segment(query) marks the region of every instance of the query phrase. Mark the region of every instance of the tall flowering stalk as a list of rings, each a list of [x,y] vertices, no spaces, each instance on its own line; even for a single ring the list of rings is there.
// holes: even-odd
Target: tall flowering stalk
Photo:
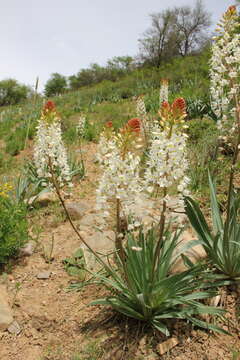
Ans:
[[[239,159],[240,139],[240,106],[239,102],[240,94],[240,89],[239,85],[240,77],[240,19],[235,6],[230,6],[223,16],[218,29],[219,35],[213,40],[215,41],[212,48],[211,69],[210,73],[211,79],[211,92],[214,109],[219,118],[218,124],[221,134],[224,139],[230,138],[234,148],[229,178],[226,216],[223,216],[220,210],[216,193],[216,187],[209,173],[209,181],[212,216],[212,229],[210,229],[197,203],[192,198],[186,198],[186,211],[193,226],[202,241],[204,247],[210,259],[217,269],[232,279],[239,281],[240,275],[240,245],[239,228],[240,230],[239,218],[240,204],[234,188],[234,179]]]
[[[84,163],[83,158],[82,145],[82,141],[84,134],[86,123],[86,118],[84,114],[81,114],[76,128],[78,136],[79,146],[80,155],[81,159],[81,164],[84,172]]]
[[[162,79],[161,82],[159,97],[159,104],[161,108],[162,103],[166,101],[167,103],[168,99],[168,86],[169,82],[168,79]]]
[[[136,141],[140,132],[140,120],[136,118],[130,120],[120,132],[116,134],[108,123],[100,139],[98,157],[103,173],[97,189],[97,209],[103,211],[103,216],[106,217],[110,215],[111,208],[116,210],[116,230],[117,234],[116,243],[116,247],[120,250],[120,254],[123,254],[123,250],[119,238],[121,231],[120,217],[124,217],[126,220],[130,214],[131,216],[131,206],[135,201],[141,191],[140,170],[140,156],[135,153]]]
[[[236,124],[231,121],[232,118],[238,118],[238,109],[240,90],[240,86],[239,82],[240,76],[240,23],[238,14],[235,6],[230,6],[223,16],[216,31],[220,34],[214,38],[214,42],[212,48],[212,55],[210,63],[210,73],[211,85],[210,89],[212,101],[212,107],[218,118],[218,127],[223,132],[234,133]]]
[[[145,173],[145,180],[148,185],[149,192],[154,192],[161,190],[167,193],[167,189],[176,184],[179,192],[183,194],[189,180],[185,175],[188,164],[186,157],[186,140],[187,136],[184,131],[186,127],[184,120],[186,116],[186,106],[183,98],[179,98],[174,101],[172,105],[165,101],[163,102],[159,112],[160,120],[159,126],[155,126],[152,136]]]
[[[46,179],[50,186],[52,186],[52,175],[54,172],[59,187],[62,187],[66,184],[71,187],[70,169],[68,163],[66,150],[62,141],[61,122],[56,110],[55,105],[52,101],[48,101],[45,105],[38,123],[36,139],[34,149],[34,162],[36,166],[38,176]]]
[[[140,96],[138,96],[136,100],[136,112],[139,119],[141,119],[142,125],[142,129],[144,137],[146,147],[148,146],[151,130],[151,125],[152,125],[146,110],[144,99],[142,95]]]
[[[54,189],[58,197],[65,212],[67,218],[72,228],[80,240],[106,270],[111,272],[110,268],[94,250],[89,245],[82,236],[72,220],[72,219],[68,211],[64,200],[61,193],[61,187],[65,184],[71,186],[69,172],[69,167],[67,163],[67,158],[66,151],[61,138],[61,126],[59,117],[57,113],[55,105],[52,101],[48,101],[43,108],[37,129],[37,134],[34,152],[34,159],[37,170],[39,176],[47,178],[51,187]]]
[[[155,253],[154,268],[158,258],[165,227],[165,221],[168,204],[168,199],[169,189],[176,186],[181,197],[188,194],[187,187],[189,180],[185,174],[188,167],[188,162],[186,158],[186,135],[183,130],[185,126],[184,121],[186,114],[186,106],[183,98],[179,98],[174,101],[172,105],[165,101],[162,103],[159,114],[161,120],[159,125],[155,127],[152,136],[145,173],[145,180],[146,186],[149,192],[158,196],[161,194],[162,198],[162,207],[159,225],[159,238]]]
[[[215,37],[212,49],[211,68],[210,72],[211,82],[211,86],[210,90],[213,101],[212,104],[215,112],[218,117],[218,126],[222,134],[223,139],[228,139],[234,146],[234,152],[230,174],[229,183],[227,214],[227,224],[229,223],[231,199],[231,195],[233,188],[234,174],[236,169],[236,165],[238,158],[240,143],[240,72],[240,20],[235,6],[230,6],[224,14],[217,30],[220,36]]]
[[[152,117],[147,114],[145,103],[142,95],[138,97],[137,96],[136,105],[136,110],[137,116],[141,119],[142,123],[142,127],[145,139],[145,144],[147,148],[148,148],[151,137],[154,130],[155,125],[158,124],[158,120],[150,118]],[[160,83],[161,84],[159,94],[159,109],[161,109],[162,104],[168,102],[168,95],[169,81],[166,79],[162,79]]]
[[[82,138],[83,137],[86,124],[86,119],[85,115],[81,114],[79,118],[79,120],[77,126],[77,132],[80,138]]]

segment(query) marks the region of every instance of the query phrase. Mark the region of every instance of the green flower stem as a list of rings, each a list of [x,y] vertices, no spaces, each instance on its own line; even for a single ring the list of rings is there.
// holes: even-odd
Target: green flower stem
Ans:
[[[227,210],[227,214],[225,226],[224,231],[224,240],[228,236],[228,232],[230,219],[230,211],[232,195],[232,191],[234,184],[234,177],[236,168],[236,164],[238,159],[239,152],[240,138],[240,110],[237,96],[235,96],[236,111],[235,113],[236,121],[238,128],[238,134],[234,152],[230,174],[229,178],[228,195]]]
[[[104,267],[108,267],[107,266],[97,253],[91,248],[81,235],[74,224],[69,213],[67,209],[63,198],[62,197],[57,181],[55,177],[51,162],[51,160],[49,157],[49,168],[50,170],[52,183],[56,191],[56,193],[66,214],[68,220],[71,226],[76,234],[83,244],[87,247],[90,252],[94,254],[94,255]]]
[[[33,100],[33,106],[37,105],[36,104],[37,98],[37,93],[39,81],[39,78],[37,77],[35,85],[35,88]],[[24,149],[26,148],[27,144],[27,142],[29,134],[31,119],[31,115],[28,120],[27,129],[25,140]]]
[[[116,199],[116,223],[117,221],[116,228],[117,228],[116,235],[116,248],[118,251],[121,261],[124,267],[125,261],[125,254],[122,243],[122,239],[119,236],[121,233],[120,214],[120,199]]]
[[[155,250],[153,263],[152,272],[152,282],[154,279],[154,275],[156,268],[157,263],[159,260],[159,256],[164,233],[166,216],[165,214],[167,209],[167,203],[165,199],[163,202],[163,206],[160,218],[159,225],[159,235],[157,245]],[[167,189],[168,188],[164,187],[164,192],[163,196],[165,197],[167,194]]]

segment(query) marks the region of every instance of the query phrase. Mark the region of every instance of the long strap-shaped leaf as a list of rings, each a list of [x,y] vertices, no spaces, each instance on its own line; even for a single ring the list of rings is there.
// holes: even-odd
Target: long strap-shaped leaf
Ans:
[[[203,214],[201,211],[199,206],[196,201],[195,201],[189,197],[185,197],[185,210],[187,214],[189,220],[191,224],[204,243],[204,247],[211,248],[212,244],[212,238],[210,230],[207,224]]]
[[[215,234],[223,232],[223,222],[221,216],[219,207],[216,194],[216,188],[215,183],[213,183],[209,170],[208,172],[209,184],[210,190],[211,208],[212,218],[214,233]]]

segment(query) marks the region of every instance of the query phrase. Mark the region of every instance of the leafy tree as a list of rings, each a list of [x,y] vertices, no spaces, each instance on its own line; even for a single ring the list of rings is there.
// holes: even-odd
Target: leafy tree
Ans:
[[[94,83],[95,82],[94,73],[92,70],[93,69],[82,69],[75,75],[70,76],[69,79],[69,84],[71,89],[74,90],[75,90],[83,86],[87,86]]]
[[[160,66],[161,62],[170,58],[176,55],[180,55],[185,56],[202,47],[206,44],[207,38],[207,29],[210,25],[210,15],[204,8],[201,0],[197,0],[195,6],[192,8],[189,6],[176,7],[171,9],[164,10],[161,12],[151,14],[151,26],[143,35],[142,39],[139,39],[140,59],[145,63],[149,63],[156,66]]]
[[[117,56],[107,61],[107,68],[111,69],[118,70],[121,72],[124,71],[128,71],[132,69],[134,60],[131,56]]]
[[[67,89],[67,81],[66,77],[58,73],[53,73],[51,76],[51,77],[47,82],[45,86],[44,92],[46,97],[49,97],[57,95],[64,93]]]
[[[91,64],[89,68],[80,70],[77,74],[69,77],[69,85],[72,90],[79,89],[81,87],[99,83],[105,80],[114,81],[118,79],[123,75],[130,71],[134,68],[134,59],[129,56],[117,56],[107,61],[107,65],[105,67],[100,65],[96,63]]]
[[[201,0],[198,0],[194,8],[192,8],[189,6],[185,6],[174,9],[175,17],[175,22],[174,27],[177,35],[176,39],[179,52],[182,56],[186,56],[186,55],[202,46],[208,38],[206,31],[211,24],[210,15],[204,8]]]
[[[174,44],[173,39],[174,37],[173,29],[175,18],[173,11],[168,9],[163,11],[159,13],[155,13],[150,15],[151,19],[151,27],[143,34],[143,38],[139,39],[140,49],[140,58],[144,61],[156,66],[160,66],[162,60],[168,56],[170,51],[172,52],[172,56],[175,52],[175,44],[170,49],[170,43]]]
[[[0,106],[10,105],[14,105],[19,103],[22,101],[26,100],[31,93],[31,89],[27,86],[19,83],[14,79],[6,79],[1,81],[0,82]]]

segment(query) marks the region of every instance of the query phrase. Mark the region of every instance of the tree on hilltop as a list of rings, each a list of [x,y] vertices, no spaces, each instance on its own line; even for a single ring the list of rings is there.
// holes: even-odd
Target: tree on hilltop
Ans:
[[[49,97],[59,95],[63,93],[67,90],[67,82],[66,77],[58,73],[53,73],[51,76],[51,77],[47,82],[45,86],[44,93],[46,97]]]
[[[210,18],[210,14],[205,10],[201,0],[197,0],[194,7],[186,6],[177,7],[170,9],[164,10],[158,13],[154,13],[150,15],[151,19],[151,26],[143,33],[143,37],[139,40],[140,58],[143,62],[153,64],[151,65],[160,66],[161,62],[170,58],[176,55],[186,56],[194,51],[201,49],[205,44],[208,37],[207,34],[207,30],[211,23]]]
[[[17,80],[9,78],[11,79],[7,79],[0,81],[0,106],[13,105],[17,104],[27,99],[30,95],[32,91],[31,88],[25,85],[21,84],[17,81]]]
[[[180,55],[185,56],[191,52],[199,48],[206,42],[207,36],[206,30],[208,29],[211,24],[211,17],[210,13],[205,10],[201,0],[198,0],[194,8],[187,6],[179,7],[174,9],[175,17],[175,21],[174,28],[177,34],[176,39],[178,50]]]

